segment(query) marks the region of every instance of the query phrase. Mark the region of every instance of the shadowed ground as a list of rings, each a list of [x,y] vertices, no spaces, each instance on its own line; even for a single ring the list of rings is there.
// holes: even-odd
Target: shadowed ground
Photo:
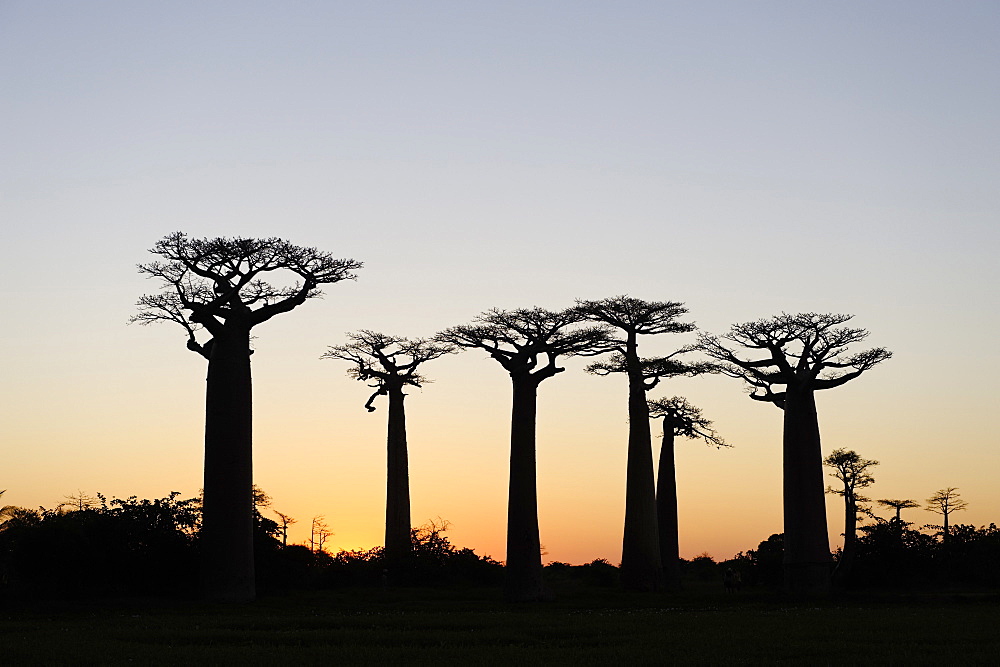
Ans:
[[[1000,636],[994,631],[1000,618],[1000,595],[947,593],[897,596],[843,596],[821,602],[796,602],[765,592],[722,593],[717,583],[692,585],[677,595],[630,596],[615,589],[576,586],[569,582],[556,587],[560,601],[546,604],[510,604],[502,602],[499,588],[436,590],[424,589],[352,590],[273,597],[246,606],[130,601],[99,603],[51,603],[23,608],[0,607],[0,641],[5,664],[243,664],[424,664],[461,661],[455,664],[665,664],[871,664],[992,663],[1000,650]]]

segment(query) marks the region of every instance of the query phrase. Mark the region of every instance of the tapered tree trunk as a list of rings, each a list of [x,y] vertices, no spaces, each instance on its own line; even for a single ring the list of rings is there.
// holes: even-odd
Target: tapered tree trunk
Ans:
[[[663,422],[663,435],[659,458],[656,485],[656,504],[659,539],[664,588],[668,590],[677,590],[681,587],[679,559],[679,530],[674,446],[675,440],[674,428],[668,415]]]
[[[207,376],[203,521],[200,533],[202,594],[207,599],[220,602],[245,602],[255,599],[255,579],[253,546],[252,401],[249,338],[249,326],[241,327],[227,324],[224,335],[215,336],[211,349]]]
[[[406,559],[412,549],[410,533],[411,526],[407,447],[404,402],[405,395],[400,387],[388,390],[387,469],[386,517],[385,534],[385,560],[389,567],[399,564]]]
[[[621,570],[621,581],[624,588],[637,591],[656,591],[662,588],[662,577],[657,526],[654,475],[649,416],[645,387],[634,340],[636,335],[630,333],[626,357],[629,382],[629,396],[628,403],[629,429],[626,480],[626,497]]]
[[[505,598],[510,601],[538,601],[549,598],[543,584],[540,542],[538,524],[535,439],[536,419],[537,383],[530,377],[512,376],[513,390],[507,536],[507,556],[505,571]]]
[[[831,563],[825,506],[825,492],[818,420],[813,390],[788,386],[784,411],[783,448],[784,536],[784,575],[786,590],[797,593],[823,593],[829,591]]]
[[[833,573],[833,582],[839,586],[847,586],[857,550],[857,507],[856,500],[852,497],[845,494],[845,516],[844,545],[839,559]]]

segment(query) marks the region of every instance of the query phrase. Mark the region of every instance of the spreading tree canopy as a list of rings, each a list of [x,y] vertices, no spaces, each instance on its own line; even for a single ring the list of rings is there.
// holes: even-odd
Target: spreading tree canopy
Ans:
[[[388,395],[387,442],[387,474],[385,552],[386,562],[391,566],[401,561],[411,551],[411,527],[407,441],[404,402],[404,388],[409,386],[418,388],[429,381],[417,371],[425,363],[455,351],[454,346],[426,339],[408,339],[367,330],[348,334],[349,343],[330,347],[322,358],[343,360],[351,364],[347,372],[350,376],[374,389],[365,406],[368,411],[375,411],[374,402],[378,396]]]
[[[721,364],[722,372],[742,380],[750,387],[750,398],[772,404],[783,410],[784,563],[786,586],[793,591],[823,591],[829,588],[829,554],[819,429],[814,392],[840,386],[854,379],[891,356],[891,352],[881,347],[854,353],[847,352],[850,346],[868,337],[866,329],[843,326],[852,319],[852,315],[802,313],[787,314],[735,325],[723,336],[701,335],[698,347]]]
[[[512,383],[511,442],[508,514],[505,596],[512,601],[534,601],[548,597],[542,579],[541,550],[538,525],[535,449],[537,393],[539,383],[564,371],[557,363],[559,357],[599,353],[609,341],[606,326],[582,326],[583,317],[577,310],[553,311],[537,308],[507,311],[494,309],[479,315],[472,324],[452,327],[437,335],[439,341],[464,348],[484,350],[508,372]]]
[[[244,601],[254,599],[252,467],[252,404],[250,358],[250,329],[321,294],[319,286],[354,278],[361,264],[351,259],[338,259],[314,248],[297,246],[281,239],[227,238],[195,239],[177,231],[158,241],[150,251],[162,259],[138,266],[140,273],[159,280],[164,288],[159,293],[142,296],[138,302],[139,312],[131,320],[143,324],[165,321],[180,325],[187,335],[187,347],[208,360],[206,395],[204,514],[201,542],[203,591],[206,598],[223,601]]]

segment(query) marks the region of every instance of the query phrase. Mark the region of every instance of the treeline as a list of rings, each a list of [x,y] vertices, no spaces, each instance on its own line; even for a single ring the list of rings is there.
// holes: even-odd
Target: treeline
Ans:
[[[201,518],[201,498],[181,499],[176,491],[158,500],[77,496],[53,509],[0,508],[0,600],[19,600],[43,598],[153,597],[193,598],[199,594],[199,557]],[[503,564],[470,548],[458,548],[447,538],[447,521],[432,521],[410,532],[410,555],[404,562],[389,560],[382,545],[366,550],[341,550],[334,553],[306,544],[284,544],[282,524],[266,516],[270,498],[257,490],[254,517],[255,587],[263,593],[355,587],[371,588],[423,586],[500,586],[503,581]],[[963,524],[951,525],[948,532],[924,533],[899,517],[871,517],[875,522],[860,526],[849,586],[853,590],[910,590],[949,586],[1000,588],[1000,529],[994,524],[980,528]],[[708,554],[677,560],[676,567],[683,581],[719,583],[734,572],[743,586],[765,590],[783,587],[784,535],[775,533],[755,547],[718,563]],[[602,558],[581,565],[552,561],[544,567],[547,581],[560,586],[615,587],[621,584],[620,568]],[[834,564],[843,563],[844,552],[840,548],[833,554]]]
[[[983,527],[960,524],[952,526],[947,541],[941,533],[930,534],[914,529],[910,523],[893,518],[859,527],[859,536],[848,588],[855,590],[912,590],[933,587],[965,587],[997,589],[1000,585],[1000,529],[993,523]],[[783,534],[774,534],[753,549],[738,553],[734,558],[719,564],[720,569],[730,568],[739,573],[743,583],[778,588],[783,585]],[[838,549],[834,558],[840,563],[844,552]]]
[[[194,597],[199,590],[202,513],[201,498],[181,499],[176,491],[158,500],[81,497],[52,509],[2,508],[0,515],[0,592],[5,599],[115,597],[119,596]],[[432,522],[410,531],[411,551],[405,562],[394,562],[390,571],[382,546],[368,550],[328,552],[323,549],[283,544],[282,524],[265,516],[261,505],[255,508],[253,537],[257,588],[272,592],[293,589],[320,589],[345,586],[496,585],[502,579],[503,565],[489,557],[453,545],[446,534],[447,522]],[[255,496],[266,506],[268,497],[258,492]]]

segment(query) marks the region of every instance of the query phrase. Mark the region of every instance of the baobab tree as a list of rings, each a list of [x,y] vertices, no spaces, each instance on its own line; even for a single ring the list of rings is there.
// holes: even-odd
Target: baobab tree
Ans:
[[[868,511],[861,503],[871,500],[859,494],[858,490],[872,485],[875,481],[870,469],[878,465],[878,461],[863,458],[855,451],[838,448],[825,458],[823,463],[834,470],[829,474],[840,482],[839,488],[828,486],[826,491],[844,497],[845,511],[844,543],[840,558],[833,574],[834,581],[844,585],[848,581],[857,550],[857,524],[859,511]]]
[[[505,572],[505,597],[512,601],[539,601],[549,596],[543,584],[537,505],[536,460],[536,410],[538,386],[542,381],[564,371],[556,362],[559,357],[596,354],[608,343],[607,328],[602,326],[582,326],[583,317],[577,310],[553,311],[537,308],[506,311],[494,309],[477,316],[472,324],[452,327],[436,335],[437,341],[463,348],[484,350],[508,372],[512,383],[512,397],[506,567]]]
[[[662,564],[664,587],[669,590],[680,589],[679,530],[675,459],[675,438],[680,437],[703,440],[708,444],[717,447],[729,446],[712,428],[712,422],[704,417],[700,409],[691,404],[684,397],[673,397],[648,401],[650,418],[662,420],[662,441],[658,463],[656,483],[656,503],[660,557]]]
[[[202,564],[201,574],[203,595],[210,600],[236,602],[254,600],[252,450],[251,329],[320,295],[319,286],[354,278],[361,264],[351,259],[337,259],[314,248],[297,246],[278,238],[257,239],[241,238],[193,239],[178,231],[157,242],[150,251],[163,259],[138,266],[140,273],[163,281],[164,291],[139,298],[139,313],[130,320],[142,324],[165,321],[181,325],[187,336],[187,348],[207,359],[205,450],[203,524],[200,536]],[[271,284],[263,279],[287,274],[291,284]]]
[[[278,523],[281,534],[282,547],[287,547],[288,527],[292,524],[297,523],[297,520],[288,515],[278,511],[272,510],[278,516],[280,521]]]
[[[878,499],[876,502],[884,507],[895,509],[895,516],[894,518],[897,523],[902,523],[901,514],[901,510],[906,509],[915,508],[920,506],[918,503],[911,499]]]
[[[352,364],[348,372],[350,376],[374,389],[365,406],[368,411],[375,412],[374,401],[379,396],[388,395],[387,438],[387,481],[384,556],[388,564],[400,563],[412,549],[407,440],[404,404],[404,388],[408,386],[419,388],[429,380],[416,371],[420,365],[455,351],[455,346],[425,339],[411,340],[367,330],[347,334],[351,342],[343,345],[331,346],[321,358],[345,360]]]
[[[923,509],[943,516],[943,526],[927,526],[941,529],[943,542],[947,544],[950,536],[950,515],[955,512],[967,509],[968,503],[960,497],[956,487],[947,487],[936,492],[926,501],[927,506]]]
[[[329,537],[334,534],[329,528],[324,515],[317,515],[312,518],[311,523],[309,543],[311,552],[321,552],[325,550],[325,543]]]
[[[745,381],[751,389],[750,399],[771,403],[783,411],[783,470],[784,570],[786,587],[792,592],[823,592],[830,588],[830,556],[825,507],[822,459],[815,392],[843,385],[890,357],[892,353],[882,347],[847,355],[847,347],[868,337],[867,330],[840,326],[852,319],[851,315],[803,313],[793,315],[787,314],[735,325],[724,336],[701,335],[698,346],[712,358],[722,363],[722,372]]]
[[[600,300],[577,300],[577,309],[586,318],[609,325],[620,332],[608,349],[614,353],[609,363],[593,365],[590,370],[597,373],[624,372],[628,379],[628,416],[629,424],[626,477],[626,499],[621,568],[621,583],[627,590],[654,591],[663,587],[657,521],[652,446],[646,393],[658,384],[661,377],[677,374],[679,362],[672,357],[690,350],[686,347],[666,357],[641,359],[638,352],[638,336],[690,332],[695,325],[676,321],[688,310],[679,302],[650,302],[626,296],[617,296]]]

